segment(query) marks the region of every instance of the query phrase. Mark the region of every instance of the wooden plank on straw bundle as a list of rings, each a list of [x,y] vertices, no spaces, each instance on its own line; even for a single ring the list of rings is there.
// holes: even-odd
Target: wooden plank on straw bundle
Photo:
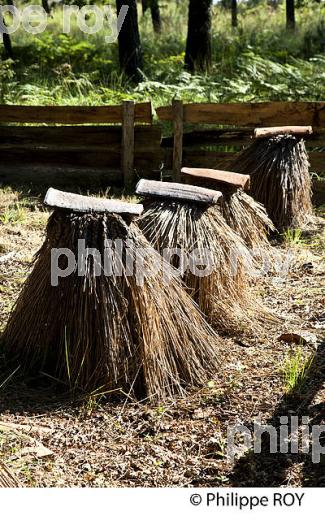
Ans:
[[[193,177],[215,181],[238,187],[248,191],[250,187],[250,176],[222,170],[209,169],[205,168],[186,168],[186,167],[181,170],[182,174],[186,176]]]
[[[136,190],[136,194],[143,196],[151,196],[161,198],[198,202],[208,204],[217,204],[222,197],[222,193],[214,190],[194,186],[175,183],[164,182],[141,179],[138,184]]]
[[[259,128],[255,128],[254,133],[254,138],[258,139],[261,138],[273,137],[279,135],[294,135],[303,137],[312,134],[313,130],[311,126],[282,126],[280,127],[273,127]]]
[[[77,212],[88,213],[94,212],[101,213],[110,213],[134,215],[139,216],[143,210],[143,206],[140,204],[132,204],[118,200],[106,199],[102,199],[64,192],[51,188],[47,192],[44,201],[45,204],[53,208],[73,210]]]

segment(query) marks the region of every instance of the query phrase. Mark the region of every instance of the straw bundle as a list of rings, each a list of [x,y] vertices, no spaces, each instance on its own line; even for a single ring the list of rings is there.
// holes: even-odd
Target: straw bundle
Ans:
[[[137,194],[146,196],[141,200],[145,209],[139,220],[139,226],[150,243],[162,254],[167,250],[177,249],[183,252],[187,258],[195,251],[204,258],[206,250],[210,253],[211,262],[210,269],[206,276],[200,276],[190,268],[182,272],[184,282],[191,296],[214,327],[223,332],[238,332],[251,325],[251,319],[254,315],[255,311],[249,287],[248,277],[246,273],[247,261],[250,257],[249,252],[241,238],[228,226],[219,209],[218,205],[214,205],[185,200],[178,200],[145,194],[144,185],[150,186],[151,181],[140,181],[137,188]],[[181,268],[179,257],[175,256],[171,259],[175,268]],[[153,183],[152,185],[169,185],[170,183]],[[196,191],[197,187],[186,186]],[[173,186],[185,186],[185,185],[170,184]]]
[[[200,385],[206,381],[207,374],[216,370],[219,339],[206,322],[198,309],[184,290],[174,271],[149,244],[135,223],[129,217],[106,213],[78,213],[70,210],[56,209],[48,220],[46,240],[36,256],[33,271],[26,282],[12,313],[2,338],[8,358],[15,361],[29,374],[45,373],[72,389],[90,392],[102,392],[120,390],[141,397],[147,396],[162,398],[182,392],[185,385]],[[76,270],[69,276],[60,279],[57,288],[51,284],[51,253],[54,248],[69,248],[77,257],[78,239],[84,239],[87,248],[96,248],[100,253],[100,262],[92,256],[87,257],[85,273],[81,277]],[[140,284],[130,266],[139,259],[147,273],[155,262],[162,266],[160,272],[154,272]],[[104,244],[118,239],[123,252],[122,257],[117,246],[111,248],[111,274],[106,272],[103,262]],[[60,257],[60,268],[65,269],[67,265],[66,257]],[[163,281],[162,270],[168,275],[168,284]]]
[[[249,195],[244,191],[250,188],[250,177],[236,174],[236,173],[219,170],[215,170],[195,168],[183,168],[182,172],[185,182],[194,183],[199,186],[203,186],[213,189],[222,191],[223,197],[220,203],[220,209],[228,225],[243,239],[245,243],[250,249],[259,250],[270,250],[270,244],[268,238],[269,233],[274,230],[274,226],[262,204],[255,201],[253,197]]]
[[[20,484],[18,480],[15,476],[4,463],[0,462],[0,488],[16,488],[20,487]]]
[[[311,181],[309,173],[309,161],[303,137],[296,135],[274,135],[274,136],[257,139],[246,149],[240,154],[232,165],[232,169],[244,173],[249,173],[251,177],[251,191],[254,198],[265,206],[268,213],[278,230],[303,226],[312,214],[311,189]]]

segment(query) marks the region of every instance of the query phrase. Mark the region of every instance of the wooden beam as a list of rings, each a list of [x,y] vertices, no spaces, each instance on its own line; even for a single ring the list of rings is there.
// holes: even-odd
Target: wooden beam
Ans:
[[[134,101],[123,101],[123,112],[122,135],[122,168],[121,166],[124,181],[124,185],[127,190],[131,190],[133,186],[134,182],[134,150],[135,136],[134,132],[135,112],[135,106]]]
[[[183,154],[184,162],[188,167],[197,168],[209,168],[226,170],[230,169],[230,165],[235,159],[239,152],[222,152],[218,151],[192,150],[184,149]],[[325,172],[325,152],[309,152],[309,156],[311,165],[311,172]],[[165,169],[168,170],[172,169],[172,151],[169,149],[165,149],[164,157]]]
[[[135,215],[140,215],[143,211],[143,206],[140,204],[132,204],[118,200],[108,199],[102,199],[94,197],[90,197],[72,193],[69,193],[50,188],[47,192],[44,200],[44,204],[53,208],[72,210],[72,211],[85,213],[96,212],[111,213]]]
[[[193,148],[219,146],[229,146],[240,147],[250,143],[255,128],[250,127],[242,128],[238,127],[226,128],[200,128],[183,133],[183,155],[185,148]],[[325,129],[314,127],[313,129],[313,133],[305,136],[307,147],[325,146]],[[173,136],[169,137],[164,137],[161,144],[162,148],[173,148]]]
[[[228,171],[211,169],[201,168],[182,168],[182,174],[190,177],[193,181],[193,177],[207,180],[211,181],[215,181],[218,183],[222,183],[234,186],[239,187],[245,190],[250,190],[250,176]]]
[[[255,128],[254,133],[254,139],[258,139],[277,136],[280,135],[290,135],[303,136],[310,135],[314,132],[311,126],[283,126],[281,127],[273,127],[259,128]]]
[[[231,103],[227,104],[219,103],[210,104],[206,103],[196,103],[184,105],[184,114],[183,121],[190,123],[217,124],[248,126],[263,126],[286,125],[289,120],[291,125],[309,125],[319,127],[325,127],[325,102],[264,102],[262,103]],[[170,106],[158,108],[156,112],[160,120],[167,121],[173,120],[173,111]]]
[[[178,100],[173,100],[172,106],[173,114],[174,145],[173,148],[173,178],[175,182],[179,182],[181,179],[181,172],[183,156],[183,102]]]
[[[316,206],[320,206],[325,205],[325,179],[318,179],[313,181],[313,202]]]
[[[122,123],[123,115],[123,109],[122,105],[116,106],[29,106],[7,105],[0,105],[0,123],[46,123],[69,124],[85,124],[94,123],[98,124],[105,123]],[[135,122],[152,124],[152,107],[151,102],[140,103],[135,105]]]
[[[157,181],[153,181],[141,179],[136,188],[137,195],[148,197],[154,197],[177,200],[190,201],[208,204],[217,204],[222,196],[221,192],[205,188],[183,184]]]
[[[37,186],[45,187],[52,186],[57,188],[70,186],[74,188],[77,186],[86,190],[99,187],[105,189],[110,185],[122,186],[122,177],[120,167],[113,169],[109,169],[106,167],[85,167],[66,165],[48,164],[48,165],[32,163],[13,164],[7,163],[0,163],[0,183],[7,185],[13,185],[30,184]]]

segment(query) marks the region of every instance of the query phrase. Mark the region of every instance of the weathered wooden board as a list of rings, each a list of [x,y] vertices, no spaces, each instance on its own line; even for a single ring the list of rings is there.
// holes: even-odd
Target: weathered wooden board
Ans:
[[[53,123],[62,124],[113,123],[121,123],[123,114],[122,105],[116,106],[31,106],[5,105],[0,105],[0,122],[5,123]],[[135,106],[135,122],[152,124],[152,107],[149,101],[144,103],[140,103]]]
[[[172,104],[173,114],[173,131],[174,135],[173,148],[173,180],[178,183],[181,179],[181,173],[183,154],[183,103],[174,99]]]
[[[116,167],[120,168],[120,151],[105,150],[104,148],[90,148],[66,147],[62,148],[58,146],[57,147],[33,149],[20,147],[1,150],[0,159],[0,167],[9,163],[13,165],[22,164],[43,164],[45,167],[51,164],[55,165],[67,165],[93,168],[96,167]]]
[[[157,197],[167,199],[190,201],[208,204],[217,204],[222,196],[222,193],[214,190],[195,186],[176,183],[153,181],[141,179],[136,188],[136,193],[141,196]]]
[[[186,168],[186,167],[181,170],[182,174],[191,178],[199,178],[223,183],[234,186],[239,187],[245,190],[249,190],[250,186],[250,176],[248,175],[239,174],[234,172],[221,170],[201,168]]]
[[[46,187],[51,186],[58,188],[76,187],[87,189],[94,187],[98,187],[105,188],[110,185],[121,186],[123,179],[120,168],[95,168],[66,165],[59,165],[55,164],[51,165],[37,164],[0,164],[0,183],[7,184],[29,184]]]
[[[228,169],[230,164],[235,158],[238,152],[223,152],[199,150],[190,150],[184,149],[183,156],[183,163],[186,167],[201,168],[224,169]],[[311,166],[311,171],[318,172],[325,172],[325,152],[310,152],[309,155]],[[164,160],[166,169],[172,169],[172,155],[171,150],[165,148]]]
[[[20,149],[12,149],[5,152],[1,151],[0,156],[0,179],[2,172],[10,167],[17,168],[29,166],[30,168],[42,166],[45,168],[62,168],[67,167],[93,170],[96,169],[116,169],[121,170],[121,152],[108,151],[102,148],[86,150],[74,149],[67,148],[63,149],[39,150],[33,151]],[[134,159],[134,168],[138,176],[149,175],[151,171],[159,169],[161,162],[161,158],[159,150],[146,153],[141,151],[136,151]]]
[[[234,160],[236,153],[232,152],[220,152],[200,150],[190,150],[184,149],[183,156],[183,163],[184,167],[202,168],[223,169],[227,169],[226,165]],[[165,149],[164,159],[165,169],[169,170],[172,169],[172,151],[169,149]]]
[[[265,126],[284,125],[289,123],[293,125],[311,125],[317,127],[325,127],[325,102],[268,102],[264,103],[247,103],[243,104],[239,103],[223,104],[224,103],[206,104],[202,103],[184,104],[183,108],[184,114],[184,122],[191,123],[222,124],[228,125],[251,126]],[[171,121],[173,117],[172,107],[168,106],[157,109],[157,114],[160,120],[165,121]]]
[[[50,188],[47,192],[44,200],[44,204],[53,208],[66,209],[84,213],[96,212],[111,213],[135,215],[140,215],[143,211],[143,206],[140,204],[133,204],[118,200],[110,199],[103,199],[65,192]]]
[[[317,206],[325,205],[325,179],[320,179],[318,180],[314,180],[313,183],[313,203]]]
[[[183,135],[183,146],[197,148],[201,146],[203,147],[214,146],[234,146],[236,147],[247,146],[252,140],[254,129],[249,127],[247,128],[238,128],[198,129],[186,132]],[[325,146],[325,129],[315,128],[314,127],[312,135],[306,135],[305,139],[308,147]],[[161,144],[163,148],[173,147],[173,136],[170,137],[164,137]]]
[[[123,176],[125,188],[129,190],[132,188],[134,180],[134,167],[135,145],[135,135],[134,131],[135,113],[135,108],[134,101],[130,100],[124,102],[123,105],[122,146],[121,155],[121,168]]]
[[[255,128],[254,133],[254,139],[258,139],[277,136],[280,135],[293,135],[300,136],[304,137],[313,133],[312,126],[282,126],[280,127],[275,127]]]
[[[18,146],[29,147],[32,149],[42,148],[75,147],[104,147],[110,150],[120,150],[122,141],[122,130],[121,126],[30,126],[0,126],[0,150]],[[135,126],[135,149],[143,151],[159,149],[161,141],[161,129],[159,125],[147,126]]]

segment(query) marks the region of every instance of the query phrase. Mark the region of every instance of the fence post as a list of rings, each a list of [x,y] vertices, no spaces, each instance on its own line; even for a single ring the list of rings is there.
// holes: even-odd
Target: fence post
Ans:
[[[180,182],[181,178],[181,174],[183,155],[183,102],[179,100],[173,100],[172,104],[173,114],[173,124],[174,138],[173,161],[173,178],[174,182]]]
[[[128,100],[123,102],[122,115],[122,171],[124,186],[127,190],[132,189],[134,182],[134,153],[135,133],[134,129],[135,115],[135,104],[133,100]]]

